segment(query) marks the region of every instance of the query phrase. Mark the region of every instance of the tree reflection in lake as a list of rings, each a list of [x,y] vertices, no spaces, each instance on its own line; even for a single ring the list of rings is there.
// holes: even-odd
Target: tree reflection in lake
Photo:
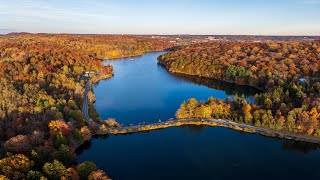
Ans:
[[[293,151],[307,154],[308,153],[315,151],[320,149],[320,145],[318,144],[317,144],[306,142],[297,141],[285,139],[276,138],[263,136],[264,135],[258,135],[257,133],[257,136],[261,136],[263,138],[272,139],[276,141],[280,141],[282,144],[282,149],[288,151]],[[204,130],[205,128],[209,128],[207,127],[209,126],[201,125],[190,125],[186,126],[182,126],[178,128],[182,128],[187,129],[187,132],[191,135],[201,134]],[[243,134],[247,134],[247,133],[239,131],[238,132],[238,133]],[[208,127],[210,128],[214,128],[215,127]]]
[[[260,179],[264,180],[275,179],[319,179],[320,175],[314,169],[319,169],[320,152],[317,146],[309,143],[303,143],[267,137],[255,134],[249,134],[221,127],[189,126],[183,126],[148,132],[126,135],[110,136],[106,139],[101,138],[93,139],[91,144],[87,144],[83,150],[77,152],[79,162],[92,161],[96,163],[98,167],[104,169],[112,179],[151,179],[155,180],[168,179],[183,179],[187,180],[198,179]]]
[[[173,76],[179,79],[187,81],[195,84],[202,85],[206,86],[213,89],[221,90],[225,91],[228,96],[232,96],[236,94],[241,97],[242,96],[244,96],[246,98],[252,98],[255,94],[260,93],[262,93],[263,92],[255,88],[248,86],[241,86],[234,84],[221,81],[207,78],[202,77],[194,76],[187,75],[174,73]]]
[[[318,150],[319,150],[320,146],[319,144],[315,144],[306,142],[300,142],[289,140],[284,140],[282,148],[285,150],[290,151],[294,151],[307,154],[308,153]]]
[[[320,152],[317,145],[267,137],[255,134],[249,134],[221,127],[191,126],[183,126],[148,132],[126,135],[110,136],[95,138],[77,151],[79,162],[92,161],[97,163],[98,167],[104,169],[112,179],[182,179],[187,180],[199,179],[203,180],[208,179],[296,179],[320,179],[320,174],[313,170],[319,168]],[[221,100],[236,94],[249,98],[260,91],[253,88],[226,83],[209,79],[168,73],[166,69],[157,64],[156,58],[164,52],[157,52],[138,57],[133,61],[127,59],[104,62],[108,64],[114,64],[115,77],[101,82],[93,87],[97,101],[94,105],[103,120],[113,116],[122,124],[137,124],[143,122],[149,123],[156,122],[160,119],[165,120],[173,117],[182,102],[193,97],[199,101],[207,99],[211,96]]]

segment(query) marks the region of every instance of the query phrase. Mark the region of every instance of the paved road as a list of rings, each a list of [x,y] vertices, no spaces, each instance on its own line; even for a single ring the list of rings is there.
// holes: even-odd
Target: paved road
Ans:
[[[138,132],[143,131],[143,129],[151,126],[155,129],[160,129],[167,128],[180,125],[187,125],[198,124],[209,125],[213,123],[217,126],[229,127],[230,128],[239,127],[245,129],[254,130],[256,133],[261,134],[268,136],[290,139],[309,142],[316,143],[320,144],[320,138],[298,134],[285,132],[283,131],[279,131],[258,127],[253,126],[245,124],[242,124],[226,120],[209,118],[207,119],[190,119],[170,120],[156,123],[139,125],[132,125],[123,127],[115,128],[107,128],[110,132],[115,130],[120,131],[124,131],[133,130],[134,132]],[[85,81],[85,88],[82,112],[87,122],[92,121],[89,115],[88,108],[89,102],[88,93],[90,89],[90,80]]]
[[[127,132],[130,128],[131,130],[139,132],[139,131],[143,131],[142,129],[147,127],[148,126],[152,126],[154,127],[159,126],[159,129],[172,127],[174,126],[178,126],[178,124],[183,125],[201,124],[205,125],[209,125],[213,123],[217,126],[227,127],[231,128],[240,127],[240,128],[249,130],[256,133],[268,136],[283,138],[309,142],[316,143],[320,144],[320,138],[315,137],[313,136],[309,136],[282,131],[278,131],[265,128],[258,127],[245,124],[242,124],[234,122],[228,120],[218,119],[209,118],[207,119],[188,119],[172,120],[161,122],[151,124],[139,125],[135,125],[123,127],[115,128],[111,128],[108,130],[116,130],[120,131],[127,130]],[[156,129],[158,128],[154,128],[152,129]]]
[[[88,108],[89,102],[88,93],[90,89],[90,80],[86,80],[85,83],[85,87],[84,98],[83,102],[82,113],[86,120],[86,122],[90,122],[91,119],[89,115]]]

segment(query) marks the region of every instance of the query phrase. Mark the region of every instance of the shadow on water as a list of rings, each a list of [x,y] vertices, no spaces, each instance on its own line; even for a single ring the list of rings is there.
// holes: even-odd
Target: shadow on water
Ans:
[[[284,142],[282,144],[282,149],[288,151],[293,151],[306,154],[320,149],[320,145],[319,144],[315,144],[306,142],[300,142],[289,140],[284,140]]]
[[[275,141],[278,141],[282,143],[282,150],[307,154],[320,149],[320,145],[318,144],[306,142],[297,141],[272,137],[269,137],[261,135],[256,134],[252,134],[250,135],[258,136],[265,139],[271,139]],[[187,126],[174,127],[174,128],[187,130],[188,134],[191,135],[197,135],[203,133],[203,131],[207,128],[216,128],[214,127],[210,127],[203,125],[185,125]],[[76,155],[80,155],[85,151],[91,148],[93,146],[92,145],[91,141],[86,141],[85,143],[76,150]],[[95,135],[91,138],[94,140],[101,140],[106,141],[111,136],[107,135]],[[139,134],[152,135],[153,131],[145,131],[143,132],[139,132]],[[246,135],[247,133],[230,129],[229,130],[234,132],[237,133]],[[114,136],[131,136],[135,134],[126,134],[124,135],[111,135]],[[159,130],[154,130],[157,131],[165,131],[165,129]]]
[[[263,135],[254,134],[254,135],[259,136],[266,139],[272,139],[276,141],[281,141],[282,143],[282,149],[286,151],[292,151],[306,154],[320,149],[320,145],[318,144],[307,142],[295,141],[293,140],[283,139],[272,137],[263,136]],[[199,134],[203,132],[205,128],[209,128],[206,126],[196,125],[195,126],[191,125],[192,126],[182,126],[177,128],[182,128],[187,129],[188,133],[191,134]],[[244,132],[233,130],[231,131],[235,131],[241,134],[249,134]],[[210,128],[214,128],[215,127],[208,127]]]
[[[193,76],[181,74],[174,73],[176,74],[172,74],[172,76],[178,79],[179,79],[190,82],[194,84],[203,85],[213,89],[221,90],[225,91],[228,96],[232,96],[236,94],[238,94],[238,96],[244,96],[245,98],[249,98],[254,96],[254,95],[258,93],[262,93],[262,91],[252,87],[248,86],[242,86],[217,80],[202,77],[194,76]],[[158,65],[161,66],[163,65]]]
[[[93,138],[92,139],[91,141],[87,141],[78,148],[76,149],[75,153],[78,155],[82,154],[85,151],[91,148],[92,146],[92,140],[98,139],[106,141],[109,137],[109,135],[95,135],[91,137]]]
[[[255,134],[256,136],[260,136],[263,138],[268,139],[272,139],[276,141],[282,141],[282,149],[286,151],[292,151],[306,154],[320,149],[320,145],[318,144],[308,142],[294,141],[295,140],[282,139],[273,137],[269,137],[261,135]],[[200,134],[206,128],[208,128],[207,126],[182,126],[179,128],[184,128],[188,130],[188,133],[193,134]],[[247,133],[239,131],[235,131],[238,132],[241,134],[247,134]],[[210,127],[210,128],[214,128],[215,127]],[[234,131],[236,130],[231,130]]]
[[[77,150],[75,151],[76,155],[80,155],[81,154],[85,151],[90,149],[92,146],[92,142],[90,141],[86,141],[85,143],[84,141],[84,145],[83,143],[79,148],[75,149]],[[102,137],[101,138],[102,140]]]
[[[304,178],[318,179],[320,175],[312,169],[319,167],[319,160],[320,156],[319,145],[315,144],[268,137],[256,134],[249,134],[221,127],[195,126],[182,126],[165,129],[124,135],[94,136],[91,142],[87,142],[76,151],[79,162],[92,161],[96,163],[98,167],[107,171],[111,178],[116,179],[254,179],[298,179]],[[97,100],[95,107],[103,119],[113,117],[125,124],[137,124],[143,121],[150,123],[155,122],[159,119],[168,119],[172,117],[182,102],[192,97],[198,100],[204,100],[211,96],[219,99],[223,99],[236,94],[240,97],[243,96],[248,99],[252,99],[255,94],[262,91],[246,86],[241,86],[201,77],[167,73],[166,69],[157,63],[156,57],[163,53],[150,53],[131,61],[125,60],[110,61],[106,62],[114,65],[115,71],[115,77],[93,86]]]

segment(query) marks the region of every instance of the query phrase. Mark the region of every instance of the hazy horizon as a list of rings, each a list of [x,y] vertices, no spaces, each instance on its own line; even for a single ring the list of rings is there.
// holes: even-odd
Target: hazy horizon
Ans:
[[[278,37],[320,37],[320,33],[319,35],[262,35],[256,34],[258,35],[246,34],[126,34],[112,33],[114,34],[108,33],[63,33],[65,32],[57,33],[39,32],[26,32],[20,31],[22,32],[16,32],[0,33],[0,35],[7,35],[15,33],[19,34],[20,33],[39,34],[48,34],[57,35],[61,34],[72,35],[111,35],[136,36],[252,36],[271,37],[271,36]]]
[[[47,1],[41,0],[26,0],[24,1],[14,0],[1,2],[0,11],[0,34],[6,34],[12,32],[49,33],[86,34],[119,34],[142,35],[176,35],[180,34],[201,35],[251,35],[274,36],[320,36],[320,0],[270,0],[266,1],[252,0],[242,0],[241,2],[234,0],[164,0],[138,0],[134,1],[124,0],[107,0],[109,1],[95,0],[89,1],[85,0],[75,1],[51,0]]]

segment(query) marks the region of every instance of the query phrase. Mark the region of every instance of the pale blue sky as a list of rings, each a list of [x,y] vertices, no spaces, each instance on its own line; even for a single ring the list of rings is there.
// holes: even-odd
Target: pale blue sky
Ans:
[[[0,33],[17,32],[29,32],[68,33],[87,33],[130,34],[243,34],[266,35],[320,35],[320,0],[0,0]]]

